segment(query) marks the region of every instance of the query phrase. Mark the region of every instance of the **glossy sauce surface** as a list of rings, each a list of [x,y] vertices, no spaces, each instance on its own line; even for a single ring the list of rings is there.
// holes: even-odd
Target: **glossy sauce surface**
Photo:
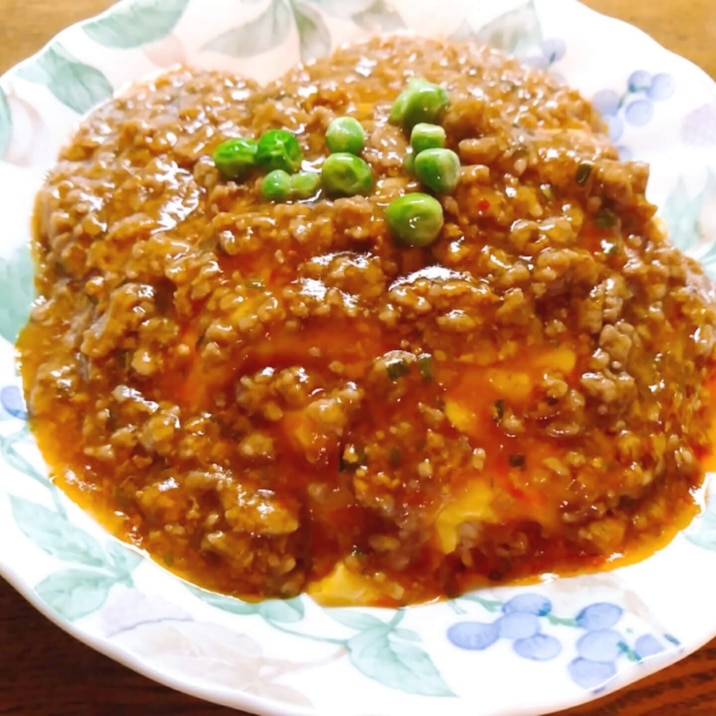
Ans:
[[[691,493],[702,479],[710,425],[708,381],[713,377],[714,290],[696,265],[668,244],[645,197],[646,167],[619,162],[590,106],[573,91],[492,51],[398,37],[347,50],[263,88],[230,76],[181,70],[131,90],[87,119],[46,182],[36,205],[39,302],[19,344],[33,429],[58,481],[87,507],[170,568],[208,587],[250,598],[311,593],[325,602],[401,604],[459,593],[474,585],[598,568],[620,553],[635,559],[662,544],[696,511]],[[259,198],[257,176],[239,184],[221,180],[209,156],[222,139],[283,127],[297,133],[310,166],[319,166],[326,154],[322,133],[334,115],[356,116],[369,134],[364,155],[377,177],[370,196],[271,205]],[[408,139],[386,120],[392,102],[413,72],[446,86],[452,99],[442,123],[464,166],[455,193],[440,198],[447,221],[437,242],[424,250],[397,246],[382,217],[389,200],[420,187],[402,168]]]

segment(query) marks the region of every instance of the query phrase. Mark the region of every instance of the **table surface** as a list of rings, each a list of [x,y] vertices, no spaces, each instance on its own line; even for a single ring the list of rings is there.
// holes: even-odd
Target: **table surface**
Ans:
[[[239,712],[204,703],[156,684],[115,663],[74,640],[41,616],[0,578],[0,714],[20,714],[24,716],[118,716],[129,712],[137,716],[145,714],[187,714],[191,716],[221,716]],[[561,712],[561,716],[657,716],[664,714],[707,716],[716,713],[716,638],[702,649],[675,665],[622,690],[584,706]],[[642,28],[668,48],[694,61],[716,79],[716,11],[711,0],[655,0],[637,3],[630,0],[585,0],[593,8],[628,21]],[[2,18],[11,18],[0,23],[0,73],[38,49],[58,31],[69,24],[97,13],[112,4],[109,0],[73,0],[69,2],[54,0],[0,0]]]

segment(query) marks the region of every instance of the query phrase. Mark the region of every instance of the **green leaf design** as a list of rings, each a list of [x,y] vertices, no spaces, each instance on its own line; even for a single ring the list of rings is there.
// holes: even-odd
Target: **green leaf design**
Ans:
[[[716,242],[713,242],[704,254],[698,256],[698,259],[712,279],[716,280]]]
[[[262,602],[257,605],[257,613],[268,622],[290,623],[294,623],[302,620],[305,615],[305,607],[300,597],[287,600],[270,600]]]
[[[360,27],[368,31],[391,31],[404,28],[405,24],[399,14],[392,8],[388,6],[384,0],[376,0],[367,8],[357,13],[352,16],[355,23]]]
[[[14,343],[20,330],[27,320],[34,295],[33,266],[29,246],[25,245],[16,249],[8,258],[0,258],[0,335],[10,343]]]
[[[84,32],[94,41],[106,47],[125,49],[136,48],[163,38],[173,30],[189,4],[189,0],[136,0],[132,3],[119,5],[106,15],[83,25]]]
[[[358,14],[366,11],[374,4],[375,0],[312,0],[314,4],[320,7],[322,11],[335,17],[342,18],[351,18]]]
[[[524,56],[540,44],[543,39],[539,18],[533,2],[530,0],[523,5],[500,16],[488,23],[477,31],[475,35],[478,40],[497,48],[513,54]]]
[[[115,569],[119,579],[129,585],[132,581],[131,575],[134,570],[142,561],[142,555],[132,550],[129,546],[113,540],[106,542],[105,548],[111,564]]]
[[[702,191],[692,198],[689,194],[682,178],[679,179],[674,189],[669,196],[663,206],[662,217],[667,225],[670,239],[676,247],[683,251],[687,251],[695,246],[698,240],[697,222],[704,202],[707,196],[716,190],[716,176],[710,172]]]
[[[266,10],[254,20],[244,25],[230,29],[206,43],[202,49],[223,53],[235,57],[249,57],[266,52],[278,46],[286,39],[294,21],[293,13],[286,0],[273,0]]]
[[[105,565],[105,555],[99,543],[84,531],[71,524],[65,517],[39,504],[11,495],[10,500],[13,515],[20,530],[37,546],[52,557],[65,561],[98,567]]]
[[[421,639],[419,635],[415,631],[399,627],[392,631],[394,636],[407,641],[419,642]]]
[[[106,600],[110,590],[115,582],[114,578],[110,575],[90,570],[74,569],[67,569],[50,575],[35,586],[35,590],[39,597],[63,618],[73,621],[92,613],[101,607]]]
[[[12,131],[12,123],[9,104],[4,90],[0,86],[0,160],[4,155],[6,150],[10,142]]]
[[[113,88],[105,76],[96,68],[82,63],[64,50],[60,44],[54,44],[46,49],[32,62],[19,68],[17,74],[27,80],[45,85],[58,100],[79,114],[85,113],[112,96]]]
[[[326,615],[329,616],[346,627],[360,631],[364,631],[373,628],[385,626],[384,622],[378,618],[372,615],[350,609],[336,608],[330,608],[325,610]]]
[[[667,225],[670,238],[677,248],[683,251],[687,250],[694,244],[696,239],[695,226],[698,213],[695,203],[689,196],[683,180],[680,178],[676,186],[663,205],[662,216]]]
[[[187,584],[188,589],[197,597],[205,603],[211,606],[233,614],[245,616],[252,615],[258,615],[267,621],[278,623],[294,623],[303,619],[305,615],[305,607],[300,597],[288,600],[269,600],[261,602],[246,602],[237,598],[226,596],[205,590],[193,585]]]
[[[49,486],[49,479],[46,475],[39,472],[21,453],[16,447],[16,445],[27,438],[27,428],[25,425],[21,430],[15,433],[11,434],[0,440],[0,453],[7,464],[17,471],[30,477],[44,486]]]
[[[694,544],[707,550],[716,551],[716,497],[711,496],[707,504],[706,510],[694,520],[684,534],[687,539]]]
[[[188,588],[195,596],[208,605],[236,615],[254,615],[258,613],[259,603],[246,602],[237,598],[222,595],[212,592],[187,584]]]
[[[386,686],[404,691],[411,694],[420,694],[428,696],[454,696],[434,665],[429,655],[418,646],[391,638],[391,625],[386,624],[365,631],[347,641],[351,661],[355,667],[368,677]]]
[[[330,33],[321,16],[316,10],[301,2],[294,2],[293,5],[296,24],[299,34],[301,58],[303,62],[326,55],[330,51],[331,43]]]

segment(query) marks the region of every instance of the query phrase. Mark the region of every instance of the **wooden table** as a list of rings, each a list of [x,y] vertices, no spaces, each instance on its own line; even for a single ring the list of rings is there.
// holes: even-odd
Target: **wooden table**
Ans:
[[[146,714],[212,716],[237,712],[207,704],[160,686],[96,653],[68,636],[42,617],[7,584],[0,579],[0,714],[19,714],[25,716],[142,716]],[[716,639],[698,652],[677,664],[628,688],[585,706],[562,712],[562,716],[653,716],[711,716],[716,713]],[[619,17],[641,27],[670,49],[691,59],[716,78],[716,12],[711,0],[655,0],[637,3],[630,0],[587,0],[587,4],[605,13]],[[111,0],[0,0],[0,73],[36,50],[64,26],[105,9]]]

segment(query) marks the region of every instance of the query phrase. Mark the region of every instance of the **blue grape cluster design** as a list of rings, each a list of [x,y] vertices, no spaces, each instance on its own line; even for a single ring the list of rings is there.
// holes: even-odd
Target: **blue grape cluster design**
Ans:
[[[520,657],[535,661],[549,661],[562,653],[564,647],[558,638],[544,631],[544,627],[551,625],[567,626],[581,631],[574,644],[576,655],[567,665],[568,674],[576,684],[584,689],[597,690],[617,674],[617,662],[624,658],[636,663],[666,650],[666,645],[652,634],[646,633],[634,638],[629,629],[626,636],[616,629],[624,613],[623,608],[611,602],[595,602],[583,608],[575,617],[563,618],[554,614],[551,601],[542,594],[527,592],[516,595],[504,603],[471,597],[489,611],[498,614],[493,621],[460,620],[447,629],[447,638],[455,646],[463,650],[484,651],[501,639],[511,640],[514,653]],[[679,641],[670,635],[664,635],[663,639],[677,645]]]
[[[650,122],[654,113],[654,103],[667,100],[674,94],[676,87],[673,76],[664,72],[652,74],[645,70],[636,70],[629,75],[625,92],[621,93],[611,89],[600,90],[592,98],[593,105],[601,113],[608,125],[610,139],[615,143],[621,138],[626,124],[637,127],[644,126]],[[628,151],[627,147],[619,146],[620,154],[626,158]]]
[[[0,416],[4,413],[13,418],[23,420],[27,420],[27,411],[22,394],[19,387],[12,385],[0,386]]]
[[[576,649],[578,656],[569,663],[568,670],[573,681],[585,689],[597,689],[618,673],[616,663],[619,658],[624,657],[633,662],[640,662],[665,650],[665,645],[650,633],[639,635],[634,641],[633,646],[629,646],[626,638],[614,628],[623,615],[623,609],[617,605],[607,602],[599,602],[589,605],[581,610],[575,619],[575,625],[585,631],[576,641]],[[677,645],[679,641],[668,634],[663,638]]]
[[[541,633],[542,624],[540,618],[550,615],[552,608],[550,600],[543,596],[535,593],[524,593],[516,596],[501,605],[501,614],[494,622],[460,621],[448,628],[447,637],[458,648],[473,650],[485,650],[501,638],[512,641],[513,650],[521,657],[537,661],[545,661],[556,657],[561,651],[561,644],[555,637]],[[489,609],[492,603],[482,602]]]

